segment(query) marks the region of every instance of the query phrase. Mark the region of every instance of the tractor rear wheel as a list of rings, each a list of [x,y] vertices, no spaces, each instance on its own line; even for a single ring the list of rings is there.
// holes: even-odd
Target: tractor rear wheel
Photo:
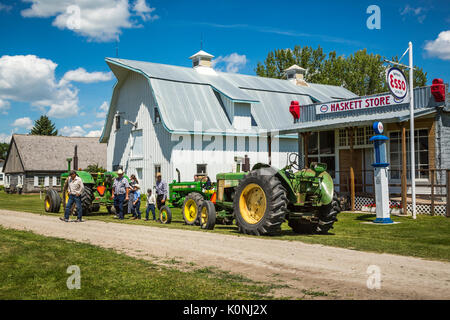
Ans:
[[[202,204],[199,209],[200,215],[200,227],[203,229],[209,230],[213,230],[215,225],[216,219],[216,212],[214,204],[211,201],[205,200]]]
[[[264,174],[261,170],[254,170],[241,180],[240,184],[236,189],[234,200],[234,214],[239,231],[246,234],[255,235],[273,235],[279,233],[287,211],[287,205],[288,201],[285,188],[282,186],[281,182],[276,176]]]
[[[85,185],[84,188],[82,195],[81,193],[81,197],[82,215],[84,216],[89,215],[92,211],[92,202],[94,198],[93,192],[91,188],[90,187]],[[70,210],[72,215],[77,216],[77,208],[75,202],[72,206],[71,210]],[[68,197],[67,195],[67,200],[65,201],[68,201]]]
[[[59,212],[61,203],[61,199],[58,193],[58,192],[53,189],[52,189],[47,190],[47,191],[44,204],[46,213],[47,212],[55,213]]]
[[[182,209],[183,218],[186,224],[189,225],[199,224],[199,209],[202,204],[204,200],[202,195],[196,192],[190,192],[186,197],[183,204]]]
[[[162,206],[159,211],[160,211],[160,222],[163,224],[170,224],[172,219],[172,214],[170,208],[167,206]]]

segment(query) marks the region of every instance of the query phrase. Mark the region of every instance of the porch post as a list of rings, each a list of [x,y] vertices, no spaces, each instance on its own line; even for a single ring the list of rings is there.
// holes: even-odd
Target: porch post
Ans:
[[[402,152],[402,162],[401,183],[401,189],[402,207],[402,211],[404,215],[407,215],[407,164],[406,143],[406,123],[402,123],[402,138],[401,142]]]
[[[299,131],[298,136],[298,160],[299,164],[298,165],[300,166],[301,159],[300,156],[301,158],[302,148],[302,135]]]
[[[304,132],[306,133],[302,133],[302,134],[304,141],[304,150],[305,160],[304,167],[307,168],[309,167],[308,143],[309,137],[309,132]]]
[[[350,141],[350,154],[351,158],[350,165],[350,181],[351,191],[350,189],[351,195],[351,211],[355,211],[355,183],[354,164],[354,129],[352,126],[351,128],[347,128],[347,132],[349,133]]]

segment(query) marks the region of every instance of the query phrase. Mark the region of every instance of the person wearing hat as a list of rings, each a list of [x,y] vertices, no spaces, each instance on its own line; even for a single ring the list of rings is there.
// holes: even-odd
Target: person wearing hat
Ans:
[[[69,222],[70,209],[75,201],[77,209],[77,222],[82,222],[82,210],[81,195],[84,190],[84,185],[80,177],[78,177],[76,171],[72,170],[69,175],[69,177],[66,181],[67,186],[67,190],[69,197],[68,201],[65,207],[64,218],[59,218],[65,222]]]
[[[157,205],[158,211],[164,205],[168,197],[168,186],[166,182],[162,180],[162,176],[160,172],[159,171],[156,175],[156,195]]]
[[[139,183],[134,185],[133,200],[133,220],[137,219],[141,219],[140,204],[140,197],[141,195]]]
[[[123,205],[125,201],[129,201],[129,190],[130,186],[128,181],[123,175],[124,173],[122,169],[119,169],[117,173],[118,177],[114,181],[112,191],[112,197],[114,200],[114,205],[119,219],[122,220],[124,219]]]

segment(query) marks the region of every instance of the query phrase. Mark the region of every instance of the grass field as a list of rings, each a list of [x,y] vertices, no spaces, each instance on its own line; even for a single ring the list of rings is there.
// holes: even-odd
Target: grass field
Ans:
[[[442,216],[432,216],[419,215],[416,221],[409,217],[402,217],[392,216],[393,220],[401,223],[393,225],[385,225],[363,224],[367,222],[374,220],[374,215],[353,213],[341,213],[338,217],[339,221],[334,226],[329,235],[301,235],[293,233],[286,223],[282,226],[282,234],[272,238],[290,241],[299,241],[366,251],[380,252],[419,257],[446,261],[450,261],[450,219]],[[106,209],[102,208],[101,212],[84,218],[110,222],[145,225],[168,228],[173,228],[195,230],[199,232],[211,232],[243,236],[247,236],[239,234],[235,226],[216,225],[215,229],[211,231],[202,230],[198,227],[184,225],[180,209],[173,209],[173,220],[171,225],[164,225],[151,221],[125,219],[124,221],[119,221],[106,213]],[[43,214],[46,214],[43,207],[43,202],[38,195],[8,195],[0,192],[0,209],[5,209]],[[141,207],[141,211],[145,211],[145,202]],[[62,215],[62,208],[61,213],[52,215],[57,216]]]
[[[90,245],[37,235],[33,233],[0,228],[0,300],[9,299],[165,299],[264,299],[271,298],[271,286],[263,285],[233,274],[215,269],[189,267],[190,272],[182,272],[173,267],[169,267],[143,260],[136,259]],[[68,278],[67,267],[75,264],[80,268],[81,288],[69,290],[66,284]]]

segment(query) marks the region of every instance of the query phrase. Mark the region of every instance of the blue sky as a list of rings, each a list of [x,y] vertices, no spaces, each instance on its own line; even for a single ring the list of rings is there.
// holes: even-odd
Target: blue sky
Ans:
[[[20,1],[0,0],[0,141],[8,141],[12,132],[27,133],[32,121],[47,113],[63,135],[99,135],[115,81],[104,61],[104,57],[115,57],[116,38],[119,42],[119,57],[124,58],[184,66],[191,66],[188,57],[200,49],[200,40],[203,39],[203,49],[217,57],[215,68],[252,75],[258,61],[263,61],[268,52],[276,48],[291,48],[296,45],[323,46],[325,53],[334,50],[340,55],[348,55],[364,47],[370,52],[389,57],[402,54],[411,40],[414,45],[414,62],[428,72],[428,80],[439,77],[450,83],[450,1],[322,1],[237,1],[233,0],[193,2],[189,1],[137,0],[28,0]],[[369,16],[365,10],[371,5],[378,5],[381,11],[381,29],[367,29],[366,22]]]

